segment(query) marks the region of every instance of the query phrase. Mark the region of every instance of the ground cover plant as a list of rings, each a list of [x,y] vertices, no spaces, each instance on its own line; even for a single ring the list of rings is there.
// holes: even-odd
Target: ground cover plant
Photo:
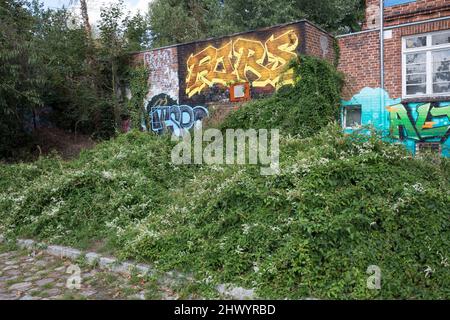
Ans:
[[[258,296],[265,298],[335,298],[342,299],[369,298],[448,299],[450,295],[450,268],[448,258],[450,239],[450,160],[425,157],[412,157],[402,146],[383,142],[376,133],[345,135],[334,121],[333,106],[339,101],[332,92],[327,96],[316,90],[299,92],[302,81],[314,85],[313,77],[322,76],[330,88],[337,88],[341,80],[329,65],[305,58],[304,69],[297,68],[298,83],[265,100],[250,103],[228,118],[222,128],[237,128],[249,121],[248,127],[280,127],[280,175],[261,176],[258,165],[172,165],[170,158],[174,144],[168,136],[158,136],[134,131],[97,145],[93,150],[84,150],[78,158],[67,162],[56,157],[44,157],[35,162],[0,166],[0,232],[11,238],[27,237],[86,248],[99,240],[121,258],[131,258],[152,263],[160,270],[178,270],[193,274],[202,286],[228,283],[256,289]],[[372,265],[378,266],[382,273],[381,290],[367,289],[367,268]],[[319,100],[327,120],[310,115],[304,108],[306,101],[312,105]],[[274,112],[270,118],[268,110],[272,102],[292,116]],[[304,123],[304,117],[312,119],[309,125]]]

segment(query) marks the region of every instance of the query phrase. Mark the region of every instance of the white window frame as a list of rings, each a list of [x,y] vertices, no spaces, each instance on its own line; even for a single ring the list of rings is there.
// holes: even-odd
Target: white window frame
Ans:
[[[450,32],[450,29],[442,31],[420,34],[409,35],[402,38],[402,97],[405,98],[437,97],[442,96],[450,96],[450,92],[444,93],[433,93],[433,79],[432,75],[433,71],[432,60],[432,52],[441,50],[450,49],[450,43],[446,44],[436,45],[432,46],[432,36]],[[419,53],[424,51],[426,54],[426,94],[421,94],[407,95],[406,86],[407,75],[406,74],[406,55],[412,53]],[[424,37],[425,35],[427,38],[427,45],[423,47],[406,49],[406,43],[407,39],[419,37]]]

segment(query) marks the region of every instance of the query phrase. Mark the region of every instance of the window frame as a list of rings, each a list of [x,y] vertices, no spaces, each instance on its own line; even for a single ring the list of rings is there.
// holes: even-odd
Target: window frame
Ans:
[[[358,127],[358,126],[362,126],[362,105],[360,104],[353,104],[351,105],[347,105],[343,106],[343,128],[346,129],[354,129]],[[358,125],[354,126],[347,126],[347,113],[348,109],[358,109],[360,112],[360,122]]]
[[[441,34],[450,33],[450,29],[434,32],[410,35],[402,37],[402,97],[406,99],[409,98],[437,97],[442,96],[450,96],[450,91],[445,93],[433,93],[433,70],[432,53],[438,51],[446,50],[450,50],[450,43],[438,45],[432,45],[432,37]],[[406,55],[413,53],[426,53],[426,94],[418,94],[408,95],[406,90],[407,88],[406,59]],[[427,45],[423,47],[415,48],[406,48],[406,41],[411,38],[423,37],[426,36],[427,40]]]

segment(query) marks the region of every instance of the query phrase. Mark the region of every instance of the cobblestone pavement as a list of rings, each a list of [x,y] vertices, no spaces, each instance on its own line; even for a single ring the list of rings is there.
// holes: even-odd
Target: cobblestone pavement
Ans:
[[[49,255],[41,251],[28,251],[0,244],[0,300],[20,300],[95,299],[175,299],[180,298],[177,294],[168,288],[158,285],[156,281],[136,274],[127,276],[98,269],[79,261],[73,262]]]

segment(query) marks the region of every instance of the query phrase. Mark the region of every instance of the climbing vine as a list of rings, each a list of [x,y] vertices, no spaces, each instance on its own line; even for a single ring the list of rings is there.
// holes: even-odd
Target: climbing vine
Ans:
[[[147,131],[150,129],[150,123],[149,117],[146,111],[144,103],[143,103],[149,88],[148,87],[148,80],[149,72],[147,68],[142,65],[131,67],[129,68],[127,77],[129,89],[131,93],[131,97],[128,101],[128,107],[132,122],[133,128],[139,128],[143,118]]]
[[[333,65],[321,59],[307,56],[302,56],[291,61],[289,68],[294,69],[295,79],[296,84],[282,87],[271,97],[259,100],[254,100],[230,115],[223,124],[222,128],[279,128],[282,133],[306,136],[312,135],[330,122],[338,120],[340,100],[340,94],[343,83],[343,78]]]

